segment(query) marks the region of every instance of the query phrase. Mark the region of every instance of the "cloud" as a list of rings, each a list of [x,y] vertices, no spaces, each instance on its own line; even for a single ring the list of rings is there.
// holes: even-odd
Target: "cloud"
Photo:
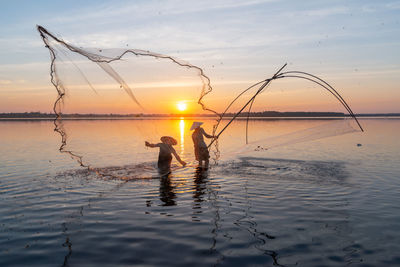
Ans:
[[[400,1],[395,1],[397,2],[387,3],[385,6],[389,9],[396,10],[400,9]]]
[[[324,17],[338,15],[350,14],[351,13],[349,9],[346,7],[339,6],[335,7],[321,8],[317,9],[303,10],[289,12],[285,12],[284,15],[292,17],[295,17],[300,18],[305,16],[314,17]]]
[[[39,38],[35,39],[30,38],[32,37],[28,37],[14,36],[16,37],[0,38],[0,47],[2,47],[2,49],[14,49],[38,47],[43,46],[43,43]]]
[[[46,62],[38,62],[24,63],[4,64],[0,64],[0,70],[3,72],[9,72],[26,71],[30,71],[45,68],[47,69],[49,67],[50,63],[49,61],[44,61]]]
[[[332,7],[330,8],[317,9],[306,11],[305,10],[305,15],[312,16],[321,16],[325,17],[326,16],[330,16],[337,15],[348,14],[350,13],[348,8],[344,7]]]
[[[192,13],[208,11],[221,9],[240,8],[257,5],[265,3],[277,2],[281,0],[254,0],[242,1],[226,0],[214,1],[210,0],[198,1],[183,1],[172,0],[163,2],[155,1],[151,1],[137,2],[129,4],[119,4],[117,3],[100,5],[96,8],[91,7],[75,15],[68,14],[64,16],[62,15],[50,20],[49,22],[77,22],[87,20],[112,18],[124,16],[131,16],[137,19],[141,19],[156,15],[175,15]]]
[[[12,81],[8,80],[0,80],[0,85],[8,85],[12,83]]]

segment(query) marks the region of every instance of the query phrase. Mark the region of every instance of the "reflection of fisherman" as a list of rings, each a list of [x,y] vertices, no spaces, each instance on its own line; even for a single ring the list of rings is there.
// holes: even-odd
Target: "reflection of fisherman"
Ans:
[[[160,199],[163,203],[162,206],[172,206],[176,205],[176,201],[175,200],[176,196],[175,191],[175,186],[172,185],[171,180],[169,175],[165,175],[161,177],[160,182]]]
[[[181,159],[172,146],[177,144],[177,141],[173,138],[168,136],[164,136],[159,139],[163,142],[162,143],[152,144],[146,141],[145,145],[149,147],[158,147],[160,148],[158,160],[158,166],[159,170],[163,172],[165,171],[169,171],[171,164],[172,159],[172,155],[170,154],[173,154],[178,161],[184,166],[187,164],[183,161]]]
[[[201,167],[197,167],[195,172],[194,179],[194,184],[195,184],[193,192],[194,204],[195,208],[201,208],[201,204],[200,204],[204,199],[203,195],[205,194],[206,188],[206,184],[208,176],[207,177],[208,172],[203,170]]]
[[[205,132],[203,128],[199,127],[204,123],[200,122],[193,122],[192,126],[191,126],[190,130],[194,130],[193,134],[192,135],[192,139],[194,144],[194,148],[195,158],[199,161],[199,165],[201,168],[203,160],[205,164],[204,167],[208,169],[209,162],[209,158],[210,158],[208,149],[203,137],[204,136],[208,138],[212,138],[215,136],[210,135]]]

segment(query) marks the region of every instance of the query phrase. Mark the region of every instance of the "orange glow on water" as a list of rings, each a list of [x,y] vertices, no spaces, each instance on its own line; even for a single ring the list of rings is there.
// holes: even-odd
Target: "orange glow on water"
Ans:
[[[184,139],[185,133],[185,121],[182,117],[179,122],[180,134],[180,154],[182,155],[184,152],[185,146],[184,148],[185,137]]]

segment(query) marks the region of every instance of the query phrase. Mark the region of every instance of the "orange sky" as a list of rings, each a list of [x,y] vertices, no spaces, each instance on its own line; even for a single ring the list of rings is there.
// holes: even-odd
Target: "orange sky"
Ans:
[[[170,87],[146,89],[132,87],[133,92],[145,109],[140,109],[129,97],[126,93],[115,84],[111,90],[98,90],[98,95],[87,88],[83,90],[69,91],[65,101],[65,113],[183,113],[202,113],[201,107],[196,103],[200,94],[200,89],[182,87],[180,90],[174,90]],[[287,81],[274,81],[268,90],[258,97],[253,106],[253,111],[275,110],[282,111],[338,111],[345,112],[337,100],[323,89],[306,82],[288,79]],[[374,86],[372,78],[366,78],[362,80],[362,84],[354,84],[351,80],[343,78],[331,81],[356,113],[378,112],[397,112],[398,102],[394,100],[399,98],[399,92],[394,84],[378,85],[386,88],[380,90],[386,93],[377,94],[370,88]],[[13,85],[12,89],[0,91],[0,112],[20,112],[33,111],[50,112],[57,95],[54,87],[48,85],[39,90],[39,86],[31,88],[27,85]],[[249,86],[251,82],[231,83],[214,85],[214,91],[204,98],[204,102],[207,106],[220,112],[244,89]],[[256,91],[251,91],[251,93],[244,95],[231,110],[233,112],[241,107],[251,96]],[[184,100],[188,108],[184,111],[178,110],[177,103]],[[184,89],[188,91],[186,95],[181,94]]]

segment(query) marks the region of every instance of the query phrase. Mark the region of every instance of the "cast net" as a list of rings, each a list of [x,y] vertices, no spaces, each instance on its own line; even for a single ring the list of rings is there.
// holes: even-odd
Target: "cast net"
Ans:
[[[172,57],[143,50],[129,49],[85,49],[70,44],[38,25],[38,30],[51,56],[51,81],[57,90],[58,96],[54,104],[55,120],[55,129],[62,137],[60,151],[69,155],[83,166],[93,167],[116,165],[120,166],[134,162],[140,164],[156,160],[155,151],[145,147],[144,142],[159,143],[161,136],[171,136],[182,142],[188,143],[188,136],[190,121],[182,121],[179,115],[185,108],[185,114],[207,114],[213,118],[218,114],[204,105],[202,98],[212,90],[209,79],[199,67]],[[176,149],[178,153],[187,160],[191,161],[191,153],[180,145]]]
[[[230,138],[235,140],[225,142],[221,138],[222,147],[229,147],[226,143],[233,143],[246,144],[239,147],[231,147],[226,155],[235,155],[250,152],[264,152],[269,149],[278,147],[291,145],[354,132],[362,132],[363,128],[348,104],[335,88],[319,77],[302,71],[281,71],[286,67],[286,63],[276,74],[269,78],[254,84],[237,94],[221,113],[220,118],[215,127],[215,135],[218,137],[224,133],[225,140]],[[241,141],[230,132],[242,130]],[[293,110],[289,112],[277,112],[277,110]],[[296,78],[295,84],[292,79],[282,79],[284,78]]]
[[[249,87],[245,90],[241,89],[219,87],[213,90],[210,79],[200,67],[169,56],[137,49],[111,49],[83,48],[69,43],[49,32],[39,25],[38,30],[51,56],[50,79],[57,91],[58,95],[53,108],[56,115],[55,130],[61,137],[60,151],[67,154],[84,166],[95,170],[105,166],[112,166],[109,176],[141,176],[140,171],[153,173],[158,151],[144,147],[144,142],[158,143],[161,136],[171,136],[178,140],[177,152],[185,161],[195,164],[190,127],[193,121],[206,121],[205,131],[219,138],[213,139],[209,147],[212,156],[216,161],[219,156],[219,142],[230,153],[242,153],[248,151],[263,151],[270,148],[344,134],[362,129],[351,109],[340,95],[329,84],[315,76],[302,72],[282,72],[283,67],[273,76]],[[259,120],[271,120],[274,114],[263,112],[267,110],[312,110],[309,99],[322,94],[329,100],[324,107],[335,110],[342,109],[345,113],[331,123],[316,120],[306,125],[281,124],[280,126],[266,124],[260,125]],[[294,87],[282,82],[283,78],[295,78],[303,80]],[[306,93],[298,90],[305,82],[314,84]],[[199,119],[189,114],[208,116]]]

